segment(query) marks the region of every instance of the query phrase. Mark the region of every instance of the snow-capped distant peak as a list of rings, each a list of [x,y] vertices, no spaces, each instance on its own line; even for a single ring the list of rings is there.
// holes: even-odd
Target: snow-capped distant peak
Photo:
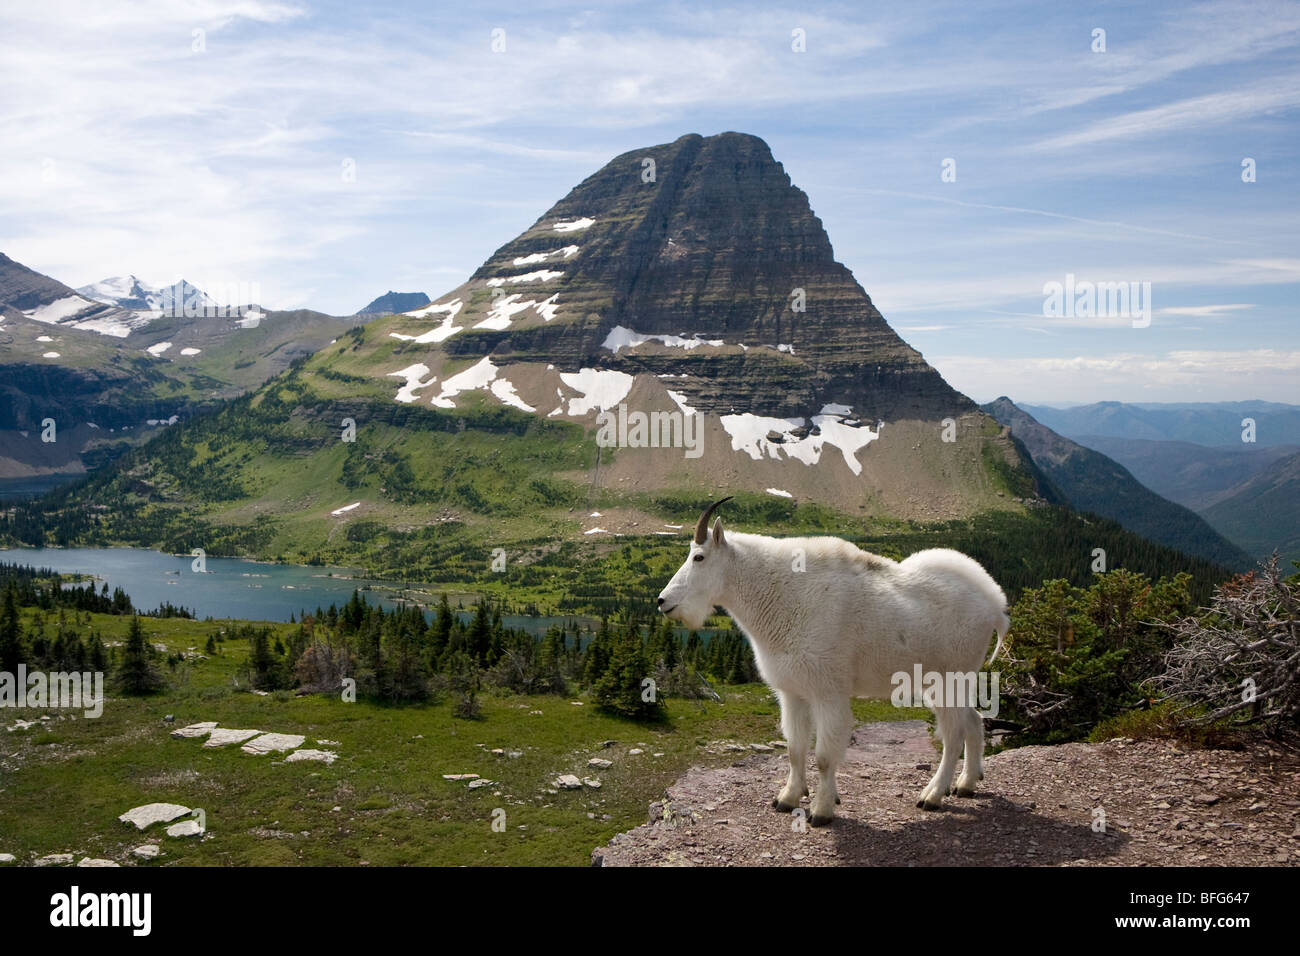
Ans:
[[[130,309],[148,309],[150,297],[158,295],[159,290],[143,282],[133,275],[110,277],[77,289],[80,294],[95,301]]]

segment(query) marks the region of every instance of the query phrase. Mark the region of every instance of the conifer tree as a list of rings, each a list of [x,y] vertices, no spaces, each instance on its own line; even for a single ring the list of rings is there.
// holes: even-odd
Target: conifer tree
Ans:
[[[4,592],[3,602],[0,606],[0,669],[14,674],[23,657],[22,644],[22,629],[17,602],[17,590],[14,582],[11,578]]]
[[[133,616],[123,650],[123,656],[116,675],[120,690],[127,695],[144,695],[156,693],[164,689],[165,683],[163,676],[154,663],[155,651],[146,639],[138,616]]]

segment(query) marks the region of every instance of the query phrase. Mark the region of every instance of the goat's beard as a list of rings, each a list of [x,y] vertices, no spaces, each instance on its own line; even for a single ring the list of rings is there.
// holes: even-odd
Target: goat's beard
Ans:
[[[671,613],[664,616],[677,621],[687,628],[693,630],[702,629],[711,610],[700,610],[682,605],[678,605]]]

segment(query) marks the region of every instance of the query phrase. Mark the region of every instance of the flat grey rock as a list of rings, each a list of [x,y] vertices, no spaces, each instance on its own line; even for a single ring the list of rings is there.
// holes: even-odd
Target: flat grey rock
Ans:
[[[479,779],[473,780],[468,784],[468,789],[472,790],[479,789],[479,788],[493,785],[493,781],[482,778]]]
[[[316,749],[299,749],[291,753],[285,758],[285,762],[319,761],[331,765],[338,756],[337,752]]]
[[[480,775],[473,773],[458,773],[454,774],[443,774],[443,779],[451,781],[457,781],[478,779]]]
[[[178,739],[204,737],[217,728],[217,722],[201,722],[171,731],[170,736]]]
[[[609,769],[612,765],[612,761],[606,759],[593,757],[588,762],[588,766],[601,769]]]
[[[555,781],[553,785],[559,788],[566,789],[581,789],[583,785],[577,776],[570,774],[560,775]]]
[[[254,729],[250,730],[240,729],[216,728],[211,731],[208,740],[204,743],[204,747],[219,747],[244,742],[264,732]]]
[[[64,866],[71,865],[73,861],[73,855],[70,853],[60,853],[56,854],[50,854],[39,858],[34,861],[34,866],[40,867],[51,866]]]
[[[116,868],[121,865],[111,860],[99,858],[93,858],[85,857],[77,863],[77,867],[106,868]]]
[[[241,747],[242,751],[256,755],[292,750],[301,746],[305,741],[305,737],[301,735],[274,733],[265,733],[250,740]]]
[[[203,832],[199,825],[198,821],[190,819],[169,826],[166,830],[168,836],[180,838],[189,837],[200,836]]]
[[[134,824],[138,829],[143,830],[155,823],[172,821],[191,812],[190,808],[181,805],[166,803],[154,803],[134,808],[119,816],[121,822]]]
[[[13,854],[9,853],[0,853],[0,863],[10,863],[15,862],[16,858]]]
[[[153,859],[158,857],[160,853],[160,848],[155,844],[145,844],[134,848],[130,851],[134,856],[144,859]]]

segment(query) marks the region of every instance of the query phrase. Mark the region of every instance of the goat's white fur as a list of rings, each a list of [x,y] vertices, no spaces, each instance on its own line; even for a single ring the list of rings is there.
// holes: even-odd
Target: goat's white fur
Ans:
[[[995,659],[1010,625],[1004,591],[976,561],[951,549],[922,550],[899,562],[864,552],[845,540],[832,537],[775,538],[754,534],[724,533],[720,518],[703,544],[692,542],[688,558],[658,597],[661,611],[695,629],[718,605],[728,612],[751,642],[759,670],[779,698],[790,763],[789,779],[773,804],[788,813],[806,793],[805,767],[810,735],[816,730],[815,758],[820,781],[811,801],[811,820],[816,826],[831,822],[837,800],[835,773],[845,754],[853,724],[851,697],[889,698],[892,674],[911,673],[918,663],[923,672],[968,673],[981,669],[993,633],[997,635]],[[983,721],[974,707],[935,706],[936,730],[944,748],[938,769],[921,794],[918,806],[938,810],[950,787],[962,745],[966,760],[955,790],[959,796],[971,796],[982,777]]]

